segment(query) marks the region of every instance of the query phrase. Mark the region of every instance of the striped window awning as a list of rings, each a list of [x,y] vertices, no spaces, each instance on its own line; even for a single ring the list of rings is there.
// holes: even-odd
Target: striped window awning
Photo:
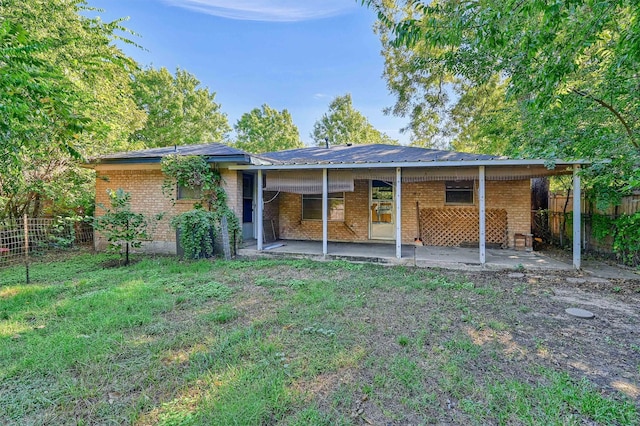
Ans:
[[[318,194],[322,193],[322,170],[309,170],[307,171],[270,171],[266,173],[266,184],[264,189],[270,191],[279,191],[300,194]],[[328,192],[354,192],[354,180],[352,170],[328,170]]]

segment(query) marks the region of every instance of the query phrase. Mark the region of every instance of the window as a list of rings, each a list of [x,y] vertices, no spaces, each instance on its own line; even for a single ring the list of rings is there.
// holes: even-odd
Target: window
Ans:
[[[304,194],[302,197],[302,216],[303,220],[322,220],[322,194]],[[344,194],[342,191],[337,193],[328,193],[328,220],[333,221],[343,221],[345,208],[344,198]]]
[[[177,193],[177,200],[200,200],[202,197],[202,188],[200,187],[194,188],[190,188],[182,186],[178,186]]]
[[[374,180],[371,182],[372,200],[393,200],[393,186],[391,183],[378,180]]]
[[[474,181],[447,181],[445,184],[445,204],[474,204]]]

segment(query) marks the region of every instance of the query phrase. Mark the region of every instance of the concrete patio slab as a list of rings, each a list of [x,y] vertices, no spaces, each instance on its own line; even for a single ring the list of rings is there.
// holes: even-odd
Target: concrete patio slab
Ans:
[[[263,252],[258,251],[256,245],[250,243],[237,253],[241,256],[259,256],[309,258],[318,260],[331,259],[339,259],[357,262],[368,262],[395,265],[401,265],[467,270],[481,270],[485,269],[498,270],[512,269],[533,270],[573,270],[572,264],[543,255],[537,252],[529,252],[504,249],[487,249],[486,254],[486,263],[484,267],[480,264],[478,248],[422,246],[402,245],[402,259],[395,258],[395,244],[373,242],[357,243],[328,242],[328,256],[322,256],[322,243],[315,241],[284,240],[273,243],[265,244]]]

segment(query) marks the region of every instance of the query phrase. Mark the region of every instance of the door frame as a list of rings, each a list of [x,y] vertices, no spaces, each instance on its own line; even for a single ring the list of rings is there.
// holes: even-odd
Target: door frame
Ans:
[[[255,208],[256,192],[255,175],[251,173],[241,172],[241,187],[242,207],[243,209],[241,221],[242,232],[242,236],[244,240],[255,238],[256,233],[256,213]],[[251,200],[251,222],[245,222],[245,208],[248,200]],[[245,178],[246,177],[250,178],[251,182],[251,188],[250,190],[251,198],[245,196],[244,186]]]
[[[370,240],[396,240],[396,215],[395,202],[396,204],[395,195],[396,190],[394,182],[389,182],[377,179],[370,179],[368,187],[368,205],[369,217],[368,221],[369,235]],[[376,225],[373,220],[373,212],[372,207],[374,202],[373,193],[373,181],[378,181],[383,182],[391,188],[391,198],[387,200],[375,199],[375,201],[386,201],[391,203],[391,207],[390,212],[392,221],[387,224],[381,225],[390,228],[391,232],[389,235],[375,235],[374,228]]]

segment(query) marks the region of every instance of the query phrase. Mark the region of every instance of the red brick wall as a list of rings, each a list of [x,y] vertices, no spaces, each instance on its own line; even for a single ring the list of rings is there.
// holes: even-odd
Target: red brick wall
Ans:
[[[509,247],[513,247],[513,237],[515,233],[529,233],[531,228],[530,219],[530,180],[519,181],[486,181],[486,208],[500,208],[507,210],[508,222]],[[369,239],[369,182],[364,180],[356,180],[354,191],[345,193],[345,222],[329,222],[328,239],[334,241],[363,241]],[[418,234],[416,203],[418,201],[421,208],[445,208],[445,181],[432,181],[434,182],[402,183],[402,243],[412,243]],[[279,206],[280,237],[284,239],[311,240],[322,240],[322,221],[303,221],[301,217],[302,211],[302,195],[281,192]],[[478,206],[477,188],[473,203]]]

